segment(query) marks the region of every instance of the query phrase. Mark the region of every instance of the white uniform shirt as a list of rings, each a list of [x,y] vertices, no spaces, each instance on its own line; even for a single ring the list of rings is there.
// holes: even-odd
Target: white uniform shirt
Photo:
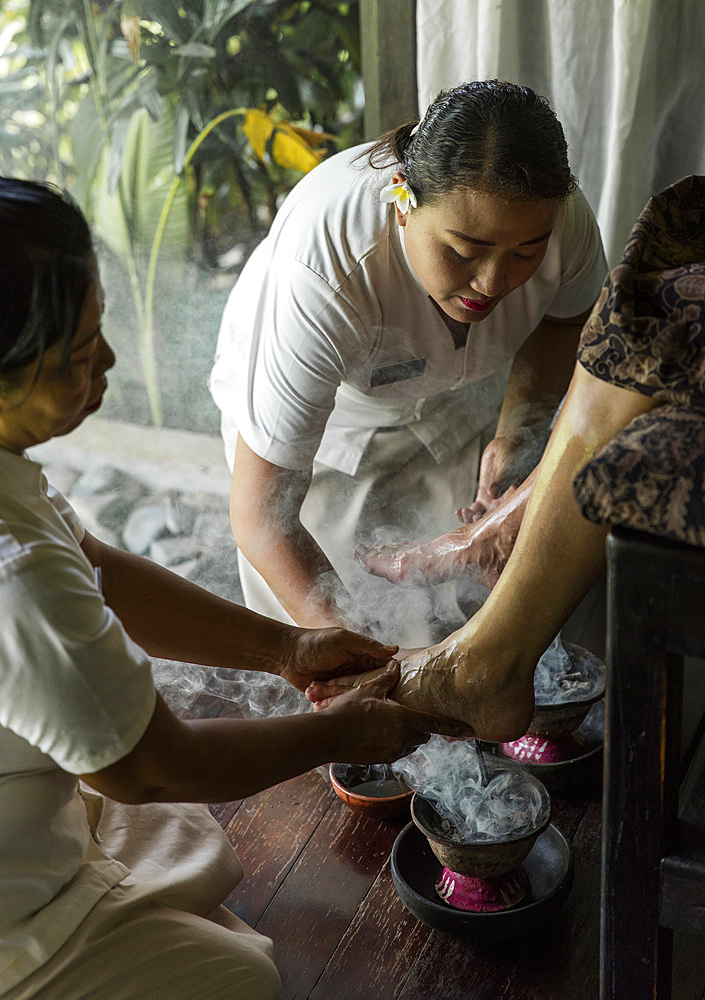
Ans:
[[[234,422],[249,447],[272,464],[291,469],[306,469],[316,460],[353,476],[367,444],[377,426],[408,425],[439,461],[474,437],[491,421],[502,398],[512,360],[519,348],[547,313],[559,319],[580,314],[592,305],[604,280],[606,264],[595,219],[581,192],[576,192],[560,208],[544,259],[531,279],[500,302],[488,318],[471,326],[465,346],[457,348],[445,323],[408,263],[392,205],[379,203],[380,189],[390,182],[394,167],[377,171],[356,156],[367,147],[356,147],[325,160],[298,183],[280,208],[270,232],[249,259],[230,296],[224,312],[209,388],[219,409]]]
[[[154,709],[155,695],[149,658],[128,636],[99,593],[92,568],[79,546],[84,530],[65,499],[49,487],[39,465],[0,448],[0,774],[0,991],[9,988],[47,960],[67,939],[99,899],[129,873],[118,861],[102,857],[92,842],[84,800],[78,795],[76,774],[91,773],[112,764],[132,750],[145,731]]]

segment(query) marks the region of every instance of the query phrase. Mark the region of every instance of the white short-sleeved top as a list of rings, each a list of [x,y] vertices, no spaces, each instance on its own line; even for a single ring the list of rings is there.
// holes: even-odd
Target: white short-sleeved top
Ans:
[[[284,201],[269,233],[249,259],[230,296],[223,316],[209,388],[217,405],[234,422],[247,444],[267,462],[290,469],[308,469],[314,459],[353,475],[369,439],[378,426],[408,425],[440,462],[446,451],[466,443],[488,424],[502,396],[513,356],[546,314],[562,319],[579,314],[593,305],[607,269],[596,221],[583,195],[577,190],[561,207],[541,265],[529,281],[502,300],[485,320],[471,325],[466,344],[457,349],[449,331],[407,260],[393,205],[379,203],[380,189],[390,182],[394,167],[380,170],[368,166],[362,146],[336,154],[303,178]]]
[[[100,898],[129,873],[125,866],[92,850],[91,833],[75,775],[95,772],[121,759],[138,743],[151,718],[156,698],[149,658],[130,638],[100,595],[93,569],[79,546],[84,530],[65,499],[49,486],[38,464],[0,448],[0,772],[0,993],[47,960],[63,943]],[[86,860],[87,850],[96,860]]]

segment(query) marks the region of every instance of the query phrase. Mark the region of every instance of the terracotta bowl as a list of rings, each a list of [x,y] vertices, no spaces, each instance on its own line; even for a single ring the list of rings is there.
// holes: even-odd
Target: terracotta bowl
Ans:
[[[365,813],[376,818],[389,819],[407,815],[413,792],[403,781],[392,773],[391,768],[385,767],[384,776],[378,780],[369,780],[369,769],[361,765],[352,765],[332,763],[329,768],[330,781],[334,790],[341,800],[353,810]],[[376,769],[384,765],[375,765]]]
[[[539,780],[526,772],[526,781],[536,787],[541,795],[541,810],[535,826],[532,830],[496,840],[477,839],[473,841],[461,842],[445,833],[442,826],[444,822],[431,803],[417,792],[412,798],[411,807],[412,820],[426,838],[432,851],[441,864],[453,872],[478,878],[489,878],[506,874],[518,867],[531,850],[537,838],[549,826],[551,810],[548,792]]]

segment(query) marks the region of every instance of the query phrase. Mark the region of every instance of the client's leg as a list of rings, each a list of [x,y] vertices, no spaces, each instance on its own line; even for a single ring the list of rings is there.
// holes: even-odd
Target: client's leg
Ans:
[[[427,542],[414,545],[406,543],[365,547],[359,545],[354,555],[368,571],[393,583],[410,583],[433,584],[468,576],[489,588],[495,585],[506,564],[515,542],[524,515],[535,477],[535,472],[519,487],[507,492],[485,516]]]
[[[441,643],[403,659],[401,680],[392,695],[403,704],[464,720],[477,736],[494,742],[516,739],[526,731],[533,711],[533,675],[537,661],[602,570],[607,529],[584,520],[573,494],[572,484],[577,471],[621,429],[655,404],[650,398],[597,379],[578,365],[563,407],[541,463],[516,543],[505,569],[484,605],[469,622]],[[313,702],[341,692],[343,680],[313,685],[308,694]]]

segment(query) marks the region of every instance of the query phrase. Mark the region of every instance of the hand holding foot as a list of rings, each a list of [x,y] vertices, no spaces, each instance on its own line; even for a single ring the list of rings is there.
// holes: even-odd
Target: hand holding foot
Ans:
[[[493,669],[494,664],[472,655],[466,642],[459,639],[459,633],[455,633],[442,643],[414,653],[402,660],[399,681],[389,696],[407,707],[463,722],[466,727],[465,735],[495,742],[509,741],[520,737],[527,731],[533,712],[533,663]],[[306,696],[319,710],[330,706],[337,697],[375,674],[371,673],[313,682],[306,690]]]
[[[402,544],[370,547],[358,546],[354,555],[368,571],[393,583],[433,584],[468,576],[491,588],[497,581],[511,553],[531,491],[533,475],[517,488],[513,488],[492,505],[492,510],[482,518],[430,541],[416,545]]]
[[[384,645],[367,636],[342,628],[302,629],[293,627],[287,636],[286,645],[281,655],[279,675],[299,690],[304,691],[309,683],[315,679],[349,673],[358,674],[384,664],[399,651],[397,645]]]
[[[385,666],[358,676],[356,685],[347,687],[338,697],[327,699],[326,704],[318,707],[338,716],[339,735],[335,761],[355,763],[380,763],[393,761],[417,748],[433,733],[454,737],[464,737],[468,735],[467,727],[461,722],[455,722],[431,711],[415,710],[387,697],[396,684],[399,676],[399,664],[394,661]]]

